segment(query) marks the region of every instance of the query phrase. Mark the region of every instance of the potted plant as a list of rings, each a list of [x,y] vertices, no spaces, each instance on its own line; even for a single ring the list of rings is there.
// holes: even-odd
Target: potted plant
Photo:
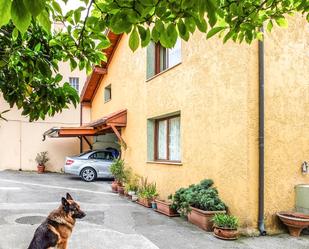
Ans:
[[[148,183],[148,182],[147,178],[141,178],[141,184],[138,191],[138,203],[146,207],[150,208],[152,205],[151,206],[151,201],[153,201],[158,194],[157,195],[156,184],[154,183]]]
[[[37,170],[39,174],[40,172],[40,174],[45,172],[45,165],[49,160],[48,155],[47,157],[48,152],[46,151],[42,152],[41,152],[36,155],[35,161],[36,161],[38,165],[37,166]]]
[[[155,200],[157,208],[157,210],[156,211],[166,215],[170,217],[175,217],[180,215],[176,210],[171,201],[166,201],[157,199]]]
[[[233,240],[237,239],[238,235],[238,230],[237,232],[238,225],[238,221],[237,217],[225,214],[215,214],[213,218],[214,226],[214,236],[221,239],[228,240]]]
[[[206,179],[195,185],[191,185],[187,188],[182,188],[176,191],[174,195],[171,196],[172,203],[174,208],[182,215],[187,215],[189,222],[194,224],[207,231],[213,231],[213,224],[212,217],[217,213],[226,213],[226,206],[221,200],[218,195],[218,191],[213,187],[213,181],[209,179]]]
[[[124,160],[117,158],[118,159],[114,159],[114,160],[110,167],[110,171],[113,175],[115,180],[113,181],[111,186],[113,192],[119,192],[120,189],[120,192],[124,193],[124,190],[122,186],[125,175],[124,166]]]
[[[131,199],[133,195],[136,195],[138,190],[138,186],[139,176],[135,174],[132,173],[132,172],[130,168],[128,172],[130,172],[131,173],[127,174],[126,181],[124,185],[125,191],[125,193],[127,193],[129,198]]]

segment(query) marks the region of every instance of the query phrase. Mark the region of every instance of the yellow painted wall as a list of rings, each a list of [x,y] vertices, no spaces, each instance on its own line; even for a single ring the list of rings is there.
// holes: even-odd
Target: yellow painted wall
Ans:
[[[43,151],[48,151],[50,160],[46,166],[46,170],[51,171],[62,171],[65,161],[65,157],[75,155],[79,153],[79,138],[59,138],[55,139],[49,138],[42,142],[42,136],[44,132],[53,127],[61,127],[65,126],[70,127],[79,126],[80,118],[80,106],[74,108],[73,104],[70,109],[66,109],[52,117],[48,117],[44,120],[39,120],[35,122],[29,122],[27,117],[23,117],[20,110],[15,107],[11,109],[0,94],[0,112],[9,109],[11,110],[3,116],[9,121],[0,120],[0,170],[10,169],[15,170],[21,169],[24,170],[36,170],[37,165],[35,161],[36,154]],[[59,64],[60,72],[63,76],[63,81],[69,82],[69,77],[79,77],[80,88],[80,92],[86,80],[86,73],[78,70],[71,72],[68,62]],[[90,113],[85,107],[84,114],[84,122],[89,123]],[[85,144],[84,148],[89,148]]]
[[[265,172],[266,176],[265,183],[266,193],[265,197],[266,219],[269,224],[276,224],[272,220],[276,219],[274,213],[280,210],[290,210],[294,208],[295,199],[294,190],[294,185],[302,183],[309,183],[309,174],[303,176],[300,170],[302,162],[309,159],[309,31],[309,26],[305,19],[300,18],[289,22],[289,29],[278,29],[267,38],[265,43],[266,55],[266,102],[265,145],[266,167]],[[267,229],[274,230],[275,226],[269,225]]]
[[[240,217],[242,227],[256,228],[258,207],[258,56],[257,43],[250,45],[240,45],[230,42],[224,45],[220,40],[213,39],[206,41],[205,36],[197,32],[188,43],[182,42],[182,63],[149,81],[145,81],[146,73],[146,49],[140,49],[133,54],[128,47],[128,37],[123,37],[109,67],[108,72],[101,84],[92,103],[92,120],[126,107],[128,111],[127,127],[121,131],[128,147],[124,155],[127,165],[133,168],[138,174],[143,175],[156,182],[161,198],[165,198],[180,187],[195,183],[205,178],[212,178],[219,191],[220,195],[229,207],[231,212]],[[293,21],[290,30],[281,30],[266,38],[266,80],[267,84],[266,91],[266,182],[266,214],[271,214],[282,209],[293,207],[293,186],[298,183],[309,183],[309,176],[301,176],[298,163],[307,158],[309,146],[308,141],[308,88],[308,60],[304,59],[308,50],[308,33],[304,32],[306,23],[299,18]],[[181,111],[181,137],[182,165],[155,164],[147,162],[147,119],[170,113]],[[104,104],[104,87],[112,83],[112,100]],[[294,45],[293,26],[300,26],[298,45]],[[292,135],[288,135],[297,127],[302,127]],[[287,184],[284,188],[277,188],[278,184]],[[286,46],[294,47],[293,51],[285,49]],[[281,199],[285,197],[287,203],[283,205]],[[285,107],[289,103],[295,107]],[[275,93],[277,100],[272,97]],[[296,108],[297,114],[292,113]],[[282,194],[281,189],[287,190]]]

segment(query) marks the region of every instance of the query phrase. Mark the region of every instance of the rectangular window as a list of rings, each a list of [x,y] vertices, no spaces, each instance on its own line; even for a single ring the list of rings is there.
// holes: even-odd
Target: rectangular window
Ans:
[[[111,85],[109,85],[105,87],[104,94],[104,101],[107,102],[111,100]]]
[[[76,89],[77,92],[79,92],[79,78],[77,77],[69,77],[69,82],[72,87]]]
[[[162,47],[159,43],[155,43],[151,42],[147,48],[147,79],[153,77],[153,76],[174,66],[181,62],[181,41],[182,40],[178,39],[174,47],[170,49]]]
[[[174,116],[166,118],[155,120],[155,140],[154,144],[155,148],[155,152],[154,159],[160,161],[160,160],[167,161],[173,161],[177,162],[181,161],[180,137],[180,116]]]

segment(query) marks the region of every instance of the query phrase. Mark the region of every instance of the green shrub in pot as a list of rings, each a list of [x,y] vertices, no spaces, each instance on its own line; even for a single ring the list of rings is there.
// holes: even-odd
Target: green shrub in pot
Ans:
[[[123,184],[125,180],[126,175],[125,174],[124,164],[124,160],[117,158],[116,160],[115,158],[110,167],[110,171],[113,175],[115,179],[119,184]]]
[[[237,229],[238,227],[238,218],[234,216],[225,214],[215,214],[213,218],[213,221],[215,226],[220,228]]]
[[[226,210],[226,206],[219,197],[217,189],[213,187],[214,182],[210,179],[204,179],[199,184],[195,184],[191,185],[187,188],[181,188],[176,191],[174,195],[170,195],[169,198],[172,202],[172,208],[176,210],[183,216],[187,215],[191,210],[191,206],[202,210],[209,211],[221,211]]]

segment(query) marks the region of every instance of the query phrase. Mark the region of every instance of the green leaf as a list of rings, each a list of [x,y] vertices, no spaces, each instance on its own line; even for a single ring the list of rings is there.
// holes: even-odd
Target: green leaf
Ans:
[[[39,43],[35,46],[34,51],[36,51],[36,52],[40,51],[41,47],[41,43]]]
[[[225,43],[235,34],[234,30],[230,30],[225,36],[223,39],[223,43]]]
[[[9,0],[0,0],[0,27],[8,23],[11,17],[11,6],[12,2]]]
[[[60,6],[56,1],[52,1],[52,5],[54,9],[55,10],[59,13],[62,14],[62,10]]]
[[[77,10],[74,12],[74,20],[76,24],[80,21],[81,15],[81,11]]]
[[[70,58],[70,63],[71,71],[73,71],[77,66],[77,62],[72,58]]]
[[[213,27],[216,23],[217,22],[216,9],[213,1],[211,0],[207,0],[206,2],[205,0],[205,5],[207,13],[207,14],[209,20],[208,21],[211,27]]]
[[[44,10],[45,6],[45,0],[25,0],[23,1],[28,11],[35,17],[37,16]]]
[[[278,17],[280,18],[276,18],[275,20],[277,24],[281,27],[286,28],[288,27],[288,23],[286,19],[283,17]]]
[[[15,27],[12,33],[12,37],[13,41],[16,41],[18,37],[19,33],[18,29]]]
[[[146,47],[149,44],[151,37],[149,28],[145,29],[145,28],[139,25],[138,28],[138,30],[140,35],[141,41],[141,45],[142,47]]]
[[[108,48],[111,44],[109,40],[105,39],[107,40],[103,40],[97,45],[97,49],[104,49]]]
[[[37,17],[37,21],[38,20],[40,24],[46,32],[50,33],[51,31],[51,23],[48,12],[45,9],[44,11],[40,13],[41,14]]]
[[[136,27],[134,27],[134,28],[130,35],[129,42],[129,46],[133,52],[136,51],[139,46],[139,38],[138,33]]]
[[[219,32],[227,28],[225,27],[214,27],[216,28],[212,28],[207,34],[207,39],[211,38],[213,36]]]
[[[188,31],[190,31],[192,34],[195,30],[196,26],[194,19],[190,17],[186,18],[185,19],[185,25]]]
[[[272,20],[270,20],[267,25],[267,31],[270,33],[271,32],[273,27],[273,23]]]
[[[201,32],[206,33],[207,29],[207,23],[204,18],[195,18],[195,21],[196,25]]]
[[[184,23],[181,18],[180,20],[179,18],[178,24],[177,22],[177,26],[179,34],[179,35],[183,40],[188,41],[190,36]]]
[[[126,32],[130,32],[131,28],[132,28],[132,24],[128,21],[128,15],[122,12],[118,12],[117,14],[113,15],[113,16],[110,21],[110,27],[112,31],[116,34],[118,34]]]
[[[11,11],[12,20],[15,25],[21,33],[25,33],[29,26],[31,22],[31,15],[29,11],[28,12],[24,4],[23,0],[13,0],[12,4]]]
[[[40,71],[43,75],[47,77],[51,77],[52,73],[50,68],[48,64],[45,60],[41,59],[37,60],[37,66]]]

